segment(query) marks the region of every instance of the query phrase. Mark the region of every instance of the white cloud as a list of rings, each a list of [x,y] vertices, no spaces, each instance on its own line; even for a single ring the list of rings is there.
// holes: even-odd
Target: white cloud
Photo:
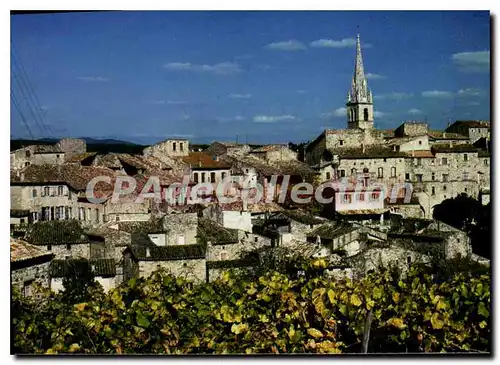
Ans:
[[[464,72],[488,72],[490,69],[490,51],[479,51],[477,52],[465,52],[453,54],[451,58],[453,63],[458,67],[458,69]]]
[[[258,115],[253,118],[253,122],[258,123],[273,123],[287,121],[294,121],[298,118],[292,115],[271,116],[262,115]]]
[[[385,79],[386,77],[382,75],[374,73],[368,73],[364,76],[368,79],[374,79],[372,80],[379,79]]]
[[[356,38],[345,38],[340,40],[326,39],[321,39],[310,42],[310,47],[317,48],[354,48],[356,45]],[[373,45],[366,43],[362,43],[362,48],[371,48]]]
[[[80,76],[82,77],[77,77],[78,80],[86,82],[108,82],[109,80],[110,79],[100,76]]]
[[[453,93],[447,91],[443,91],[434,90],[430,91],[426,91],[422,92],[422,96],[428,98],[451,98],[453,97]]]
[[[333,111],[333,116],[336,117],[343,117],[347,115],[347,109],[344,107],[340,107]]]
[[[277,42],[271,43],[265,46],[265,48],[270,50],[289,51],[295,51],[302,50],[306,49],[306,47],[303,43],[296,40],[289,40],[287,41]]]
[[[478,96],[482,95],[482,90],[474,88],[464,88],[466,89],[462,89],[458,90],[457,95],[461,97]]]
[[[376,94],[375,98],[378,99],[401,100],[408,99],[414,96],[412,93],[396,92],[391,92],[393,93],[377,95]]]
[[[380,118],[385,117],[390,115],[390,113],[383,112],[379,111],[374,111],[374,117],[376,118]]]
[[[229,75],[239,73],[244,70],[236,63],[230,62],[225,62],[219,63],[212,65],[204,64],[200,65],[188,63],[181,63],[175,62],[166,64],[162,67],[170,71],[185,71],[200,72],[211,73],[221,75]]]
[[[227,117],[219,117],[215,119],[218,121],[223,123],[227,122],[240,121],[246,120],[244,119],[246,118],[240,115],[235,115],[237,116]]]
[[[252,97],[252,94],[231,94],[227,96],[230,98],[237,99],[248,99]]]
[[[416,108],[413,108],[407,111],[408,114],[414,114],[414,115],[418,114],[422,114],[422,111],[421,110]]]

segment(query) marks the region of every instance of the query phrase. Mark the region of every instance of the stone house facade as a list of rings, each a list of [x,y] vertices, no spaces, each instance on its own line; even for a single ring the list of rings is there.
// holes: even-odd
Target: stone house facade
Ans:
[[[469,137],[469,142],[474,143],[478,140],[482,138],[490,139],[490,130],[491,126],[489,122],[483,121],[457,121],[446,129],[446,132],[458,133],[463,135]]]
[[[297,152],[290,149],[284,145],[266,145],[261,147],[254,149],[250,151],[251,154],[260,158],[268,162],[273,163],[281,161],[290,161],[297,160]]]
[[[162,221],[163,227],[166,233],[166,246],[183,245],[192,245],[197,243],[198,216],[197,213],[173,213],[163,216]]]
[[[65,154],[58,146],[44,145],[32,145],[10,152],[10,166],[11,170],[18,170],[31,165],[59,165],[63,163],[65,158]]]
[[[34,286],[39,285],[46,288],[50,288],[50,275],[49,268],[54,255],[40,247],[32,245],[25,241],[11,238],[10,241],[11,283],[12,287],[16,287],[24,296],[29,297],[35,295]]]
[[[178,157],[187,156],[189,153],[189,140],[185,139],[168,139],[147,147],[143,150],[143,154],[146,156],[152,155],[161,158],[162,155],[173,157]]]

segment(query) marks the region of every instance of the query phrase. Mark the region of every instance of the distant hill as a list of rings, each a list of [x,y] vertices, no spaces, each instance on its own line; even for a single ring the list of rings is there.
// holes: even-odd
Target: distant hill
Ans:
[[[141,154],[145,146],[126,141],[111,139],[101,139],[86,137],[81,138],[87,142],[87,151],[92,152],[107,153],[111,152],[120,153]],[[49,145],[57,143],[60,139],[44,138],[37,140],[11,139],[10,144],[10,149],[11,151],[30,145]]]

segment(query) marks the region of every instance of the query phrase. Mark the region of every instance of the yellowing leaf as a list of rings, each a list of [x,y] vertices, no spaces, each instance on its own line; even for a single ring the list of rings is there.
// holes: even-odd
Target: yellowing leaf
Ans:
[[[397,328],[401,329],[405,327],[405,325],[403,321],[403,319],[397,317],[393,317],[387,321],[387,324]]]
[[[357,307],[361,305],[362,303],[361,299],[359,298],[357,294],[353,294],[350,299],[351,303],[352,304]]]
[[[376,299],[380,299],[382,297],[383,293],[384,290],[382,286],[378,286],[373,289],[373,298]]]
[[[325,260],[323,259],[316,259],[312,264],[313,267],[318,268],[326,268],[327,265]]]
[[[438,313],[434,313],[431,318],[431,324],[434,330],[435,329],[442,329],[444,324],[444,322],[443,321],[439,319],[439,315]]]
[[[392,298],[395,303],[398,303],[400,299],[400,294],[398,292],[394,292],[392,295]]]
[[[322,332],[318,330],[313,328],[309,328],[307,331],[309,335],[315,338],[319,338],[323,337],[323,336]]]
[[[438,310],[441,309],[446,309],[447,307],[447,305],[444,299],[442,298],[441,297],[436,306],[437,311]]]
[[[88,303],[82,303],[78,304],[75,304],[75,308],[79,311],[83,311],[85,308],[87,304]]]
[[[75,352],[79,350],[80,350],[80,348],[79,344],[75,343],[73,343],[69,348],[69,352]]]
[[[335,304],[336,303],[335,298],[335,294],[333,290],[331,289],[330,288],[327,292],[327,294],[331,304]]]
[[[484,329],[487,325],[487,322],[485,321],[481,321],[479,324],[480,328]]]
[[[231,328],[231,332],[237,334],[243,333],[244,332],[248,330],[248,326],[246,324],[242,323],[238,324],[233,324]]]

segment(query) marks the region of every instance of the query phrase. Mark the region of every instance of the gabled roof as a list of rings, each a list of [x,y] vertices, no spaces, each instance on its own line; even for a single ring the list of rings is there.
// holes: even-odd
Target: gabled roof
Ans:
[[[41,248],[31,244],[23,240],[11,238],[10,239],[10,262],[18,262],[40,257],[45,257],[49,261],[54,255],[50,252]]]
[[[52,260],[50,267],[50,276],[53,278],[61,278],[69,276],[72,270],[74,270],[72,265],[78,262],[87,263],[94,274],[94,276],[107,277],[112,277],[116,275],[116,264],[114,259],[92,259],[88,260],[82,259],[69,259],[65,260]]]
[[[285,149],[289,148],[285,145],[277,144],[268,144],[270,145],[265,145],[254,149],[250,152],[253,153],[261,153],[265,152],[278,151],[282,149]]]
[[[126,250],[132,253],[136,260],[141,261],[163,261],[182,260],[205,259],[206,246],[197,244],[192,245],[173,245],[163,246],[147,247],[129,246]],[[147,256],[148,250],[149,252],[149,256]]]
[[[206,243],[210,241],[212,245],[238,243],[238,230],[236,229],[225,228],[212,220],[208,218],[200,218],[198,221],[197,236],[201,242]]]
[[[308,237],[316,238],[318,236],[323,239],[334,239],[359,229],[359,227],[354,227],[353,225],[345,223],[337,224],[332,223],[328,223],[320,226],[315,229],[307,234],[307,238]]]
[[[81,244],[88,243],[89,241],[88,237],[77,220],[55,220],[51,221],[40,221],[35,223],[28,227],[25,238],[29,242],[36,245],[52,245],[75,244]]]
[[[232,166],[223,161],[218,161],[211,156],[206,153],[202,152],[190,152],[188,156],[182,157],[182,161],[187,164],[190,165],[191,169],[228,169]]]

